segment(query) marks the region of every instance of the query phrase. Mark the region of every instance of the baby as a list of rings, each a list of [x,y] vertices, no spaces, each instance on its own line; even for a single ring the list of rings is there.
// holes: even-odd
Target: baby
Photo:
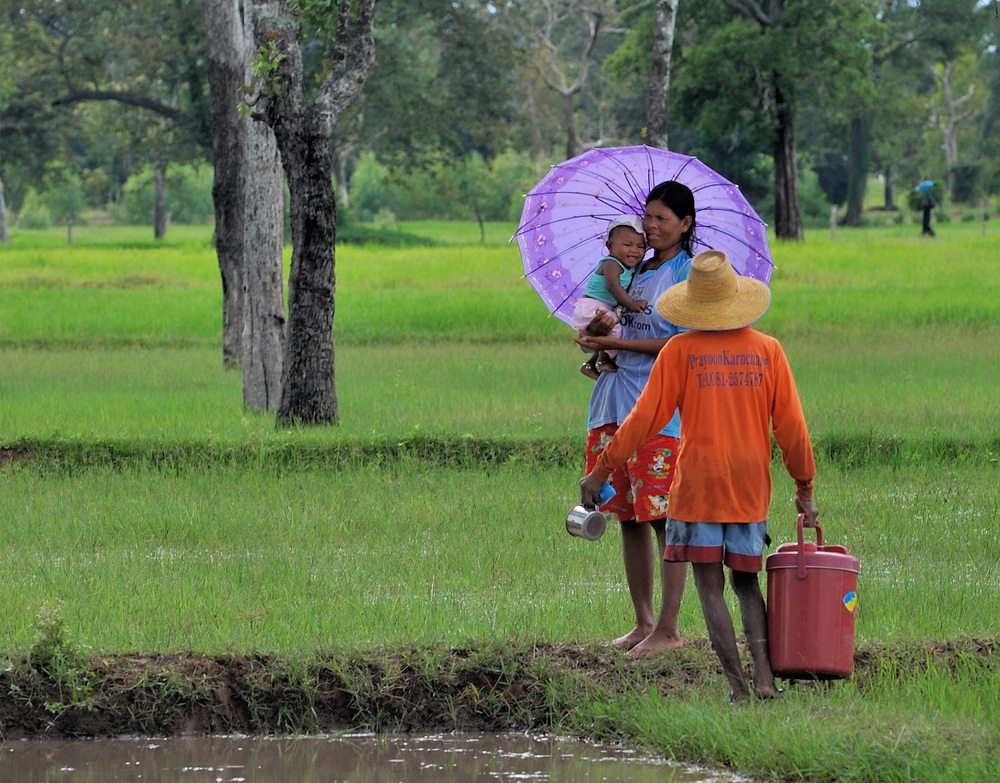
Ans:
[[[634,300],[627,291],[632,279],[634,269],[642,260],[645,254],[646,246],[640,216],[623,214],[611,219],[605,241],[609,254],[600,261],[588,280],[583,294],[576,304],[570,323],[581,335],[596,315],[610,313],[616,316],[616,324],[609,334],[613,337],[621,337],[621,328],[617,321],[617,311],[618,307],[637,312],[644,310],[648,304],[646,300]],[[615,351],[596,351],[580,368],[581,373],[596,380],[602,372],[616,372]]]

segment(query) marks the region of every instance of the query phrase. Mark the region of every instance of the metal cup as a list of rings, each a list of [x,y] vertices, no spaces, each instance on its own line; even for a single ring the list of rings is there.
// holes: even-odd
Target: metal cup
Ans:
[[[567,531],[572,535],[590,540],[597,540],[604,534],[606,527],[606,517],[602,512],[596,509],[588,509],[581,505],[577,505],[568,512],[565,522]]]

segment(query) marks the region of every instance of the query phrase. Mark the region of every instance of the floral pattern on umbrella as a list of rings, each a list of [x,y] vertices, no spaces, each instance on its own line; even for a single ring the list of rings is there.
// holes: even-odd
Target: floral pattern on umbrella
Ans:
[[[519,226],[511,241],[518,241],[524,274],[552,314],[568,324],[576,301],[582,293],[587,279],[607,250],[604,243],[607,223],[619,214],[644,215],[646,195],[660,182],[674,179],[688,186],[695,195],[696,223],[693,246],[695,252],[714,248],[726,252],[736,272],[769,283],[774,266],[768,243],[766,225],[740,191],[739,187],[694,157],[646,146],[596,148],[555,166],[526,194]]]

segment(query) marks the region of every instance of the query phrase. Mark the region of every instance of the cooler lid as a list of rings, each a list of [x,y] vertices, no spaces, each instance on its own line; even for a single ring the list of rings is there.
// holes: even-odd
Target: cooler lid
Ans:
[[[842,547],[821,547],[817,548],[812,545],[808,545],[805,550],[804,557],[806,568],[818,568],[847,571],[855,573],[859,573],[859,561]],[[766,558],[766,570],[789,568],[797,568],[799,552],[796,544],[782,546]]]

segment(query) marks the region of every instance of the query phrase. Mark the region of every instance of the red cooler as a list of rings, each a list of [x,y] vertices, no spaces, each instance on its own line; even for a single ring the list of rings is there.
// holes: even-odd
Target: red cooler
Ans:
[[[767,614],[770,662],[775,676],[790,679],[833,679],[849,677],[853,670],[855,620],[859,563],[844,546],[824,545],[820,524],[815,525],[817,543],[804,542],[804,515],[799,515],[797,522],[797,543],[782,544],[766,560],[767,582]]]

